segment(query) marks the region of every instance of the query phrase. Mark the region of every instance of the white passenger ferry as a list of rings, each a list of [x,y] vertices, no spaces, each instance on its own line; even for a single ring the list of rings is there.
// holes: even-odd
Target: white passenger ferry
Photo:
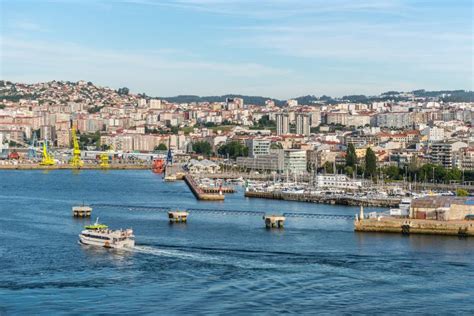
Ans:
[[[118,249],[125,248],[133,248],[135,244],[134,236],[132,229],[121,230],[110,230],[107,225],[100,224],[97,219],[95,224],[86,226],[79,236],[79,243],[85,245],[89,245],[110,248],[114,248]]]

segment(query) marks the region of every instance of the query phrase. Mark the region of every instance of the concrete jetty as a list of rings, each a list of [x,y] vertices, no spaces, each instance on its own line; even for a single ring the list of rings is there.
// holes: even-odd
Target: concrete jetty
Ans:
[[[437,205],[430,205],[434,210],[429,213],[431,219],[426,219],[426,213],[429,209],[427,203],[436,204],[435,201],[430,201],[430,199],[422,199],[412,202],[410,213],[413,215],[409,217],[395,217],[375,214],[375,216],[365,216],[362,205],[359,213],[356,217],[354,224],[354,230],[360,232],[376,232],[408,234],[450,235],[463,237],[474,236],[474,220],[470,220],[464,215],[471,212],[471,206],[469,203],[464,205],[462,201],[458,201],[453,198],[449,197],[453,203],[448,207],[443,207],[442,209],[434,209]],[[422,209],[425,216],[418,216],[420,205],[426,207]],[[437,202],[449,203],[447,198]],[[430,213],[439,214],[443,214],[443,217],[434,216]]]
[[[264,215],[263,218],[267,229],[268,228],[283,228],[284,226],[285,217],[280,215]]]
[[[185,181],[195,196],[198,200],[215,201],[222,201],[225,199],[224,194],[206,193],[199,185],[194,178],[190,175],[183,176]]]
[[[355,222],[354,227],[355,231],[362,232],[380,232],[389,233],[412,234],[450,235],[457,236],[474,236],[474,221],[444,221],[415,219],[406,219],[386,217],[380,217],[382,218],[368,219],[362,219],[358,218]]]
[[[72,207],[73,216],[76,217],[89,217],[91,216],[92,208],[88,206],[76,206]]]
[[[304,202],[338,205],[358,206],[359,205],[374,207],[398,207],[401,201],[400,198],[371,199],[348,196],[332,196],[309,194],[304,194],[286,193],[278,191],[272,192],[263,192],[247,191],[245,193],[245,197],[256,198],[260,198],[282,200]]]
[[[179,223],[177,222],[185,223],[187,222],[187,218],[189,214],[188,212],[184,211],[172,211],[168,212],[168,215],[170,223]]]

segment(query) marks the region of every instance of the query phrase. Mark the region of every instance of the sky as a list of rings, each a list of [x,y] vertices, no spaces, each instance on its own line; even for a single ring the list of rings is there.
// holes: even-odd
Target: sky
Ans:
[[[220,95],[230,93],[265,96],[283,99],[309,94],[339,96],[354,94],[376,95],[389,90],[408,91],[416,89],[437,90],[460,89],[473,90],[474,28],[473,0],[189,0],[0,0],[0,79],[28,83],[56,80],[84,80],[112,88],[127,87],[134,93],[145,93],[152,96],[172,96],[181,94]]]

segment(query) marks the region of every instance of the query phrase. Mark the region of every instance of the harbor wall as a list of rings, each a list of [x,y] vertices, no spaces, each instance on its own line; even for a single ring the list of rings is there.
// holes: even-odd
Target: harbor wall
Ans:
[[[194,178],[190,175],[187,175],[183,177],[186,184],[187,184],[192,192],[198,200],[215,201],[223,201],[225,197],[224,196],[223,194],[217,194],[207,193],[202,190],[197,183]]]
[[[79,168],[73,167],[68,164],[60,165],[48,166],[44,166],[37,164],[20,164],[18,165],[0,165],[0,170],[75,170],[79,169],[84,170],[140,170],[151,169],[151,165],[147,164],[110,164],[108,168],[104,168],[99,165],[90,165],[86,164]]]
[[[370,219],[356,220],[354,224],[354,230],[360,232],[379,232],[390,233],[413,234],[449,235],[458,236],[474,236],[474,221],[469,221],[465,220],[461,221],[439,221],[435,220],[407,219],[382,218],[380,219]]]
[[[333,197],[320,195],[304,194],[286,193],[277,191],[275,192],[261,192],[247,191],[245,193],[245,197],[254,198],[260,198],[282,200],[304,202],[338,205],[358,206],[381,207],[398,207],[401,201],[399,198],[373,199],[364,199],[347,196],[337,196]]]

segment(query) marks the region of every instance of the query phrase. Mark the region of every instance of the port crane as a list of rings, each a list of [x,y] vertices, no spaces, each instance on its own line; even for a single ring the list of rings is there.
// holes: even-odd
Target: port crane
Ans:
[[[42,158],[42,162],[41,160],[40,165],[47,166],[52,166],[56,164],[52,155],[48,153],[47,142],[47,140],[46,139],[43,143]]]
[[[36,159],[37,157],[37,152],[38,142],[37,138],[36,133],[33,133],[33,137],[32,138],[31,143],[28,150],[28,155],[29,159]]]
[[[81,159],[81,153],[78,141],[77,139],[76,130],[73,126],[71,132],[73,147],[73,154],[72,158],[70,162],[71,166],[75,168],[79,168],[83,166],[83,162]]]
[[[106,169],[110,168],[109,159],[109,153],[113,153],[113,148],[112,144],[110,148],[108,151],[104,151],[104,152],[100,154],[99,159],[100,157],[100,166],[102,169]]]

